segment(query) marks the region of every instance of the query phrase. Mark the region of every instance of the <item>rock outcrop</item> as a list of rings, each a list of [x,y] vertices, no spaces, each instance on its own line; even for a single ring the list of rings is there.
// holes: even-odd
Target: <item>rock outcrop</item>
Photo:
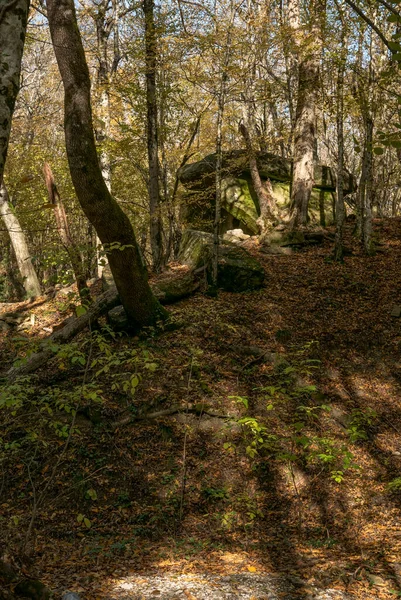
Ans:
[[[222,289],[233,292],[240,292],[257,289],[263,285],[265,276],[264,271],[259,262],[244,249],[233,243],[222,240],[219,249],[218,276],[218,286]],[[213,254],[213,234],[192,230],[186,230],[183,235],[178,260],[195,272],[201,269],[205,270],[208,280],[211,281]]]
[[[222,232],[239,227],[249,234],[257,234],[259,230],[257,222],[260,211],[249,168],[246,150],[236,150],[223,153],[222,174],[222,203],[223,215]],[[186,190],[185,201],[186,207],[184,211],[187,224],[198,229],[210,230],[213,222],[214,188],[215,182],[216,154],[211,154],[196,162],[181,167],[178,172],[179,180]],[[262,180],[270,180],[275,200],[280,212],[288,212],[290,199],[291,161],[272,154],[259,152],[257,156],[258,168]],[[335,175],[330,168],[316,164],[314,171],[315,184],[312,193],[309,210],[311,221],[316,223],[324,221],[329,224],[333,219],[333,194],[335,190]],[[352,176],[348,174],[345,178],[344,191],[346,195],[355,189],[355,182]]]

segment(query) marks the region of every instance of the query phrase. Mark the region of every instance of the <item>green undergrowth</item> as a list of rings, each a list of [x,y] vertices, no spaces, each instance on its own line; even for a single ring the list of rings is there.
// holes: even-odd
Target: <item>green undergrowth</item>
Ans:
[[[333,430],[330,400],[319,391],[314,381],[321,368],[317,345],[313,342],[274,356],[270,369],[247,396],[230,396],[225,399],[226,410],[233,406],[238,416],[226,419],[216,435],[205,438],[199,428],[203,403],[195,421],[181,424],[163,419],[147,422],[139,419],[151,409],[155,397],[147,398],[144,389],[157,390],[163,358],[155,345],[128,339],[106,328],[93,332],[72,344],[52,347],[55,359],[47,377],[27,376],[2,386],[0,393],[0,416],[2,427],[0,442],[0,462],[5,473],[14,473],[14,479],[7,479],[6,495],[9,499],[1,525],[11,532],[15,529],[28,534],[30,522],[39,527],[50,522],[59,535],[106,536],[103,513],[111,510],[117,523],[123,520],[125,526],[109,552],[127,551],[139,538],[178,534],[185,519],[201,518],[214,530],[207,540],[202,536],[202,548],[256,532],[267,513],[262,481],[268,474],[283,478],[282,469],[290,474],[288,485],[298,493],[295,473],[302,472],[307,480],[341,485],[350,473],[361,473],[361,467],[355,458],[355,447],[368,441],[370,429],[375,425],[376,414],[370,410],[355,409],[349,415],[347,427],[340,435]],[[213,371],[203,352],[192,349],[189,354],[183,377],[189,382],[204,383],[210,411],[214,403],[211,378]],[[258,366],[250,366],[244,373],[244,380],[251,381]],[[182,413],[195,399],[190,395],[182,404]],[[389,487],[393,493],[401,488],[397,479]],[[122,415],[127,430],[120,429],[118,423]],[[239,466],[246,460],[246,470]],[[244,486],[244,478],[252,484]]]

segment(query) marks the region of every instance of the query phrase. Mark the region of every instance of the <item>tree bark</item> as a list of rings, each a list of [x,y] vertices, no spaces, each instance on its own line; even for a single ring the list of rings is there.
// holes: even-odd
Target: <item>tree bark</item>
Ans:
[[[8,193],[4,182],[0,187],[0,213],[10,238],[22,279],[24,288],[26,293],[29,297],[41,296],[41,287],[35,270],[31,258],[25,236],[18,219],[9,200]]]
[[[335,238],[334,259],[339,262],[343,260],[343,231],[345,216],[344,193],[344,125],[344,82],[345,60],[342,56],[338,69],[337,88],[337,129],[338,151],[337,176],[336,205],[336,229]]]
[[[373,144],[373,119],[369,116],[366,120],[366,139],[365,158],[364,162],[366,179],[365,180],[363,219],[362,223],[363,246],[366,254],[372,254],[372,191],[373,169],[372,144]]]
[[[79,202],[87,217],[94,227],[104,247],[119,294],[131,325],[134,329],[153,324],[159,317],[166,317],[166,313],[154,296],[148,283],[146,271],[142,262],[132,226],[128,218],[110,193],[103,179],[97,156],[93,128],[90,98],[90,78],[76,18],[74,0],[48,0],[47,4],[50,30],[57,60],[64,85],[65,99],[65,114],[64,123],[67,153],[72,180]]]
[[[268,224],[272,222],[276,217],[276,208],[270,180],[267,180],[265,184],[261,180],[257,163],[256,154],[253,147],[249,132],[244,123],[240,123],[239,129],[245,141],[248,155],[249,165],[253,185],[258,199],[260,210],[260,216],[257,222],[260,228],[260,233],[266,231]]]
[[[156,83],[157,57],[157,44],[154,17],[154,0],[143,0],[143,9],[145,20],[145,48],[146,82],[147,126],[147,138],[149,173],[149,187],[150,227],[150,239],[153,264],[153,268],[157,273],[161,270],[163,258],[163,249],[162,226],[160,211],[159,161],[158,154],[157,100]]]
[[[316,133],[316,96],[319,85],[319,71],[321,47],[321,29],[319,21],[325,16],[325,0],[314,0],[311,5],[310,17],[311,23],[309,33],[301,32],[300,19],[299,0],[289,0],[288,9],[288,15],[289,25],[292,32],[293,52],[296,56],[298,61],[298,91],[294,125],[293,164],[291,195],[292,227],[296,228],[304,226],[308,223],[308,206],[314,182],[314,153]]]
[[[291,204],[293,213],[292,218],[292,224],[294,228],[306,225],[308,221],[308,206],[314,182],[314,157],[316,106],[316,88],[318,84],[319,61],[312,57],[302,61],[299,66],[298,96],[297,101],[294,132],[294,151],[292,185]]]
[[[19,0],[12,2],[8,0],[0,0],[0,29],[1,51],[0,90],[0,184],[2,180],[8,147],[13,111],[20,84],[20,78],[21,62],[25,39],[28,12],[30,4],[29,0]]]
[[[53,207],[58,233],[62,243],[68,255],[74,274],[78,290],[81,300],[87,304],[90,303],[91,298],[87,287],[83,264],[80,253],[72,238],[69,227],[64,205],[62,201],[57,187],[54,178],[50,165],[45,163],[43,169],[49,200]]]

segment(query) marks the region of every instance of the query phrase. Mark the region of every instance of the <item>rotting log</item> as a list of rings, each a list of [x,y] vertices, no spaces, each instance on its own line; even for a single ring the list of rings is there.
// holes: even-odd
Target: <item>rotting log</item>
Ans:
[[[69,319],[65,326],[54,332],[42,342],[40,350],[32,355],[22,364],[17,367],[13,367],[7,372],[6,376],[9,381],[13,381],[18,377],[32,373],[45,364],[54,355],[53,346],[67,342],[109,310],[119,305],[120,301],[116,287],[112,286],[102,294],[98,298],[87,310],[84,314],[78,317]],[[179,276],[175,275],[170,280],[165,276],[151,284],[153,292],[159,297],[159,301],[163,304],[170,304],[193,293],[199,288],[199,284],[189,271],[185,270]]]
[[[116,288],[113,288],[103,293],[93,305],[82,315],[69,321],[62,329],[56,331],[42,342],[40,350],[32,355],[22,364],[16,367],[12,367],[7,373],[7,380],[12,381],[21,376],[34,372],[54,355],[53,346],[61,343],[65,343],[71,339],[91,323],[97,320],[103,313],[119,304],[119,297]]]

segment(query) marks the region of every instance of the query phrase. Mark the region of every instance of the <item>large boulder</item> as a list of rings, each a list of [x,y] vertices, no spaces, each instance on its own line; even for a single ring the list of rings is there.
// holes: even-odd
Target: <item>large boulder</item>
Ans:
[[[245,150],[236,150],[223,153],[222,170],[222,192],[221,197],[222,217],[222,231],[240,227],[247,233],[256,234],[260,231],[257,222],[260,211],[257,197],[252,182],[247,153]],[[211,230],[214,215],[216,164],[216,154],[211,154],[196,162],[187,164],[178,170],[179,180],[186,190],[183,217],[189,226],[195,229]],[[269,179],[277,207],[282,215],[288,214],[290,205],[291,162],[273,154],[259,152],[256,156],[260,175],[263,181]],[[329,167],[314,164],[314,184],[309,205],[309,216],[312,223],[330,223],[333,219],[333,200],[332,196],[335,191],[335,175]],[[350,175],[346,175],[344,185],[344,194],[352,192],[355,188],[354,178]]]
[[[218,270],[218,286],[226,291],[241,292],[260,288],[263,284],[265,275],[262,267],[259,262],[244,249],[224,240],[220,240]],[[194,230],[188,230],[183,233],[178,260],[194,271],[204,268],[209,281],[211,280],[214,242],[212,234]]]

